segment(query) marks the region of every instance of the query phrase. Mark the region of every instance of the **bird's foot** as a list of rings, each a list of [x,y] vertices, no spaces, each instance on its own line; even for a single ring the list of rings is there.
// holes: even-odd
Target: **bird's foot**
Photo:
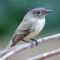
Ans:
[[[33,43],[29,41],[23,40],[24,42],[32,44],[31,45],[31,49],[33,47]]]
[[[38,44],[37,40],[33,39],[31,39],[31,40],[36,42],[36,46],[38,46]]]
[[[31,49],[33,46],[33,42],[28,41],[24,40],[23,41],[27,43],[31,43]],[[37,40],[33,39],[31,39],[31,40],[36,42],[36,46],[38,46],[38,44]]]

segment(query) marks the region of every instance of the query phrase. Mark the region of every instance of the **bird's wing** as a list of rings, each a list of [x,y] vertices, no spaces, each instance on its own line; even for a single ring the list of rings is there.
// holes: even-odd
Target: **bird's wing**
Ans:
[[[31,30],[33,22],[27,21],[22,21],[22,22],[18,27],[15,33],[12,38],[13,44],[11,45],[14,45],[21,40],[23,40],[23,38],[29,34],[29,33],[34,31],[34,28],[32,29]]]

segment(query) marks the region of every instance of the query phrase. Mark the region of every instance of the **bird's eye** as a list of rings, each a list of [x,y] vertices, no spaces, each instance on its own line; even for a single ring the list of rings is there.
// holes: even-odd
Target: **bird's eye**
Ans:
[[[37,14],[40,14],[40,11],[38,11]]]

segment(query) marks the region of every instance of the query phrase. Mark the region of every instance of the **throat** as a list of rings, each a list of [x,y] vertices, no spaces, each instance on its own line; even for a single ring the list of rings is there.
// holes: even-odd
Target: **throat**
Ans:
[[[45,19],[38,19],[36,23],[35,30],[41,32],[41,31],[43,28],[45,24]]]

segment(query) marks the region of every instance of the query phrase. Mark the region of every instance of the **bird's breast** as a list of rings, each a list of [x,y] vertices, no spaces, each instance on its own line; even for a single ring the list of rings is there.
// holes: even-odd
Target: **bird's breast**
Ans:
[[[33,27],[31,28],[35,30],[34,31],[30,33],[28,33],[30,34],[23,39],[25,40],[29,40],[29,39],[34,37],[39,34],[42,30],[45,24],[45,19],[41,20],[36,20]]]
[[[35,31],[37,32],[41,32],[41,31],[43,28],[45,24],[45,19],[41,19],[43,20],[37,20],[35,27]]]

